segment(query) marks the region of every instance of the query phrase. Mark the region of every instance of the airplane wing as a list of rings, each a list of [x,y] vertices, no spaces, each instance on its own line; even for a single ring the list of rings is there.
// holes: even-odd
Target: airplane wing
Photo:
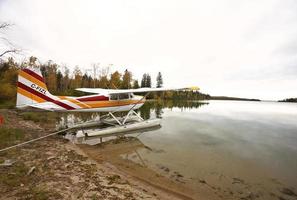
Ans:
[[[128,89],[111,89],[93,88],[77,88],[76,90],[84,92],[99,94],[114,94],[131,93],[139,93],[152,92],[165,91],[169,91],[186,90],[191,90],[191,91],[195,90],[199,90],[199,88],[197,87],[185,87],[181,88],[146,88]]]

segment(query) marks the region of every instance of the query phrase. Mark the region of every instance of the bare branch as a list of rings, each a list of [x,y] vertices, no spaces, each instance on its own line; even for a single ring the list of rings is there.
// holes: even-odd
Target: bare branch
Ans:
[[[0,24],[0,29],[4,29],[7,28],[13,24],[10,24],[5,22]]]
[[[4,51],[1,55],[0,53],[0,58],[6,54],[11,53],[16,53],[20,50],[14,49],[10,50],[8,50]]]
[[[10,54],[12,55],[20,52],[21,50],[16,47],[15,46],[14,44],[4,37],[0,36],[0,40],[2,40],[1,45],[2,46],[3,43],[3,48],[9,49],[1,53],[0,51],[0,58],[6,55],[6,54]],[[0,30],[2,29],[6,29],[11,26],[13,25],[11,24],[6,22],[2,22],[1,24],[0,22]],[[2,47],[1,48],[1,50],[3,50]]]

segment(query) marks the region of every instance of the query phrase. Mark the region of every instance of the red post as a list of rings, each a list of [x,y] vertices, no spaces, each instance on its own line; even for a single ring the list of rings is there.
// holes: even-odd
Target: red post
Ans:
[[[0,124],[1,126],[4,122],[4,120],[3,116],[0,115]]]

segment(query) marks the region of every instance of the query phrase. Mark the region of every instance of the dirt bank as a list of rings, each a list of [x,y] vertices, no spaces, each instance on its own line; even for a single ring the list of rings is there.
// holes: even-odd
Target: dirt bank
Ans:
[[[0,163],[5,163],[9,166],[0,165],[0,199],[178,199],[178,196],[153,187],[133,178],[125,174],[106,162],[97,162],[85,156],[83,152],[73,144],[59,136],[54,136],[49,138],[15,149],[0,153]],[[8,110],[0,110],[0,115],[4,117],[5,123],[1,125],[1,131],[0,135],[2,140],[0,144],[1,148],[33,138],[47,134],[54,130],[54,124],[46,123],[47,124],[30,121],[25,121],[23,116],[14,111]]]

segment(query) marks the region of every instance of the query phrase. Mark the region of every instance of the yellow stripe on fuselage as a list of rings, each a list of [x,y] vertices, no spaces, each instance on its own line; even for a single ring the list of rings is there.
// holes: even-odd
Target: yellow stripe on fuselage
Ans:
[[[42,82],[34,77],[21,70],[20,72],[19,70],[19,75],[24,78],[32,82],[33,83],[34,83],[39,86],[42,87],[42,88],[47,90],[47,88],[44,82]]]
[[[39,103],[45,102],[45,100],[27,91],[26,91],[23,89],[19,87],[17,89],[17,93],[23,94],[22,95],[27,97],[28,98],[32,99],[38,102]]]

